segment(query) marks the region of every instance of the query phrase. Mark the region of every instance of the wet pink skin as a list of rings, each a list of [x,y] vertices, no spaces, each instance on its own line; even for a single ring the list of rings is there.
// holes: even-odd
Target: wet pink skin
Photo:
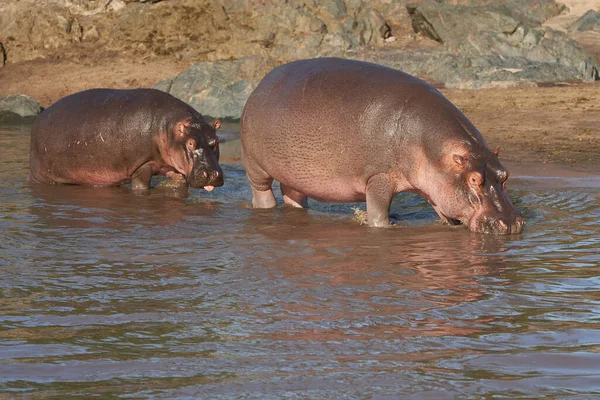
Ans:
[[[443,220],[451,224],[462,223],[474,232],[505,234],[522,232],[523,222],[505,190],[508,173],[498,160],[497,152],[489,151],[481,134],[461,112],[438,91],[423,81],[402,72],[374,64],[357,61],[331,58],[295,61],[278,67],[267,75],[248,99],[241,120],[241,136],[244,161],[253,196],[253,206],[259,208],[275,207],[276,203],[271,187],[273,179],[279,180],[285,203],[296,207],[307,207],[307,198],[328,202],[349,202],[366,201],[369,226],[377,227],[388,226],[389,206],[394,195],[405,191],[417,193],[429,201]]]
[[[188,186],[210,189],[223,184],[223,173],[218,163],[219,153],[216,131],[220,124],[219,120],[210,125],[202,115],[185,103],[166,93],[152,89],[117,90],[107,89],[92,89],[70,95],[56,102],[38,116],[32,128],[30,152],[30,181],[36,183],[72,184],[99,186],[117,186],[131,182],[133,190],[145,190],[149,188],[152,176],[158,174],[185,181]]]

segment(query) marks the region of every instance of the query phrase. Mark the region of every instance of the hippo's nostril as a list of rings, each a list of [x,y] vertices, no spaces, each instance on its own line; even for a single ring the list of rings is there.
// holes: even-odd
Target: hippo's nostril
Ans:
[[[219,177],[220,176],[220,172],[219,171],[215,171],[215,177]]]
[[[206,177],[208,176],[206,171],[203,171],[202,173],[203,177],[207,178]]]

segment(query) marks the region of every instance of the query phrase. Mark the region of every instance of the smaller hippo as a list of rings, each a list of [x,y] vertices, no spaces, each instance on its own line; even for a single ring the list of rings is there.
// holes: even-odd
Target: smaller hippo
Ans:
[[[479,131],[449,100],[427,83],[403,72],[371,63],[334,58],[297,61],[277,67],[262,80],[247,101],[240,121],[240,131],[245,167],[253,195],[252,203],[255,208],[269,208],[277,205],[271,187],[274,179],[279,180],[285,204],[299,207],[307,207],[307,197],[326,202],[366,202],[368,223],[372,227],[387,226],[390,204],[394,195],[400,192],[416,193],[429,201],[442,220],[450,224],[463,224],[475,232],[510,234],[522,232],[523,220],[510,201],[506,188],[508,172],[499,161],[497,152],[489,149]]]
[[[31,130],[29,181],[36,183],[71,184],[102,186],[117,186],[131,182],[132,190],[149,190],[152,175],[161,174],[182,181],[195,188],[203,188],[209,191],[223,184],[223,173],[219,165],[219,141],[215,131],[220,127],[219,119],[209,124],[202,115],[190,106],[169,94],[153,89],[114,90],[110,89],[92,89],[70,95],[56,102],[38,116]]]

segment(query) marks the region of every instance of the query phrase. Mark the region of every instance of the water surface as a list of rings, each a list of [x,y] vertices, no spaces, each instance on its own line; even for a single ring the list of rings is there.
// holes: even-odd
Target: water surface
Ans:
[[[224,165],[227,185],[210,193],[192,188],[186,198],[159,189],[137,196],[127,188],[27,185],[29,127],[0,127],[0,396],[63,398],[76,395],[83,397],[249,399],[313,398],[318,399],[388,399],[597,398],[600,394],[600,187],[598,179],[515,178],[510,194],[528,222],[523,234],[507,237],[481,235],[439,224],[432,207],[415,195],[398,195],[392,209],[402,221],[391,229],[370,229],[352,221],[353,208],[364,204],[335,205],[310,202],[311,210],[252,210],[243,168],[235,164]]]

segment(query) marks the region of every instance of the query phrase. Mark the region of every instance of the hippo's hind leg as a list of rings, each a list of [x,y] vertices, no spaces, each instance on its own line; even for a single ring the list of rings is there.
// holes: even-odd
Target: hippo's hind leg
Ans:
[[[252,204],[254,208],[271,208],[276,207],[276,201],[271,187],[273,178],[269,178],[268,180],[264,181],[259,181],[258,185],[255,180],[248,174],[247,174],[250,184],[252,191],[253,196],[252,200]]]
[[[281,192],[283,196],[284,203],[292,206],[298,208],[307,208],[308,206],[307,197],[303,194],[295,190],[288,186],[281,184]]]
[[[385,227],[389,225],[389,210],[392,199],[395,193],[395,185],[386,174],[379,174],[370,178],[367,183],[366,194],[368,225],[371,227]]]
[[[146,163],[141,166],[133,172],[131,179],[131,184],[132,190],[136,191],[143,190],[149,190],[150,186],[151,179],[153,175],[153,169],[150,163]]]
[[[255,163],[250,160],[250,158],[243,154],[247,177],[252,190],[252,204],[254,208],[271,208],[276,207],[277,204],[272,189],[273,178]]]

